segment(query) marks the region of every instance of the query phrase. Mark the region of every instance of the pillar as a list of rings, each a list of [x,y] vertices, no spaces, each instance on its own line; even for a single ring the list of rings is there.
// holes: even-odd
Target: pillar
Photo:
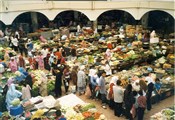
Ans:
[[[94,22],[93,20],[93,26],[92,26],[94,31],[97,32],[98,27],[98,23],[96,19]]]
[[[144,15],[141,20],[141,23],[144,28],[147,28],[148,26],[149,17],[149,13],[148,13]]]
[[[78,23],[77,22],[77,19],[79,23],[78,16],[78,12],[76,11],[74,11],[74,21],[73,22],[76,22],[76,24],[80,24]],[[75,20],[76,20],[76,21],[75,21]]]
[[[31,12],[31,16],[32,26],[33,33],[34,32],[38,29],[38,22],[37,13],[35,12]]]

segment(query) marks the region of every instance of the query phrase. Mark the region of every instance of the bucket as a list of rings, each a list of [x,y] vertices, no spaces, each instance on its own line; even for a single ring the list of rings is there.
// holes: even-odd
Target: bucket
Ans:
[[[16,106],[10,107],[10,115],[15,116],[19,115],[23,113],[23,108],[20,104],[19,106]]]

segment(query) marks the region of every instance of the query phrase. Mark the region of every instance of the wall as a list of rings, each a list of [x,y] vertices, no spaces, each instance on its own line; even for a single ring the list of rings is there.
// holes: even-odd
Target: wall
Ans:
[[[162,1],[154,0],[150,1],[150,0],[124,0],[100,1],[60,1],[58,2],[37,0],[33,1],[23,1],[17,0],[19,1],[5,0],[0,0],[1,5],[0,6],[0,20],[6,24],[6,25],[11,24],[16,17],[21,14],[25,12],[33,11],[40,12],[46,16],[49,20],[53,20],[60,12],[67,10],[76,10],[81,12],[85,14],[91,21],[95,21],[103,12],[110,10],[123,10],[129,13],[137,20],[141,19],[142,16],[146,13],[152,10],[161,10],[166,12],[173,16],[175,18],[175,14],[174,2],[173,0],[169,1],[161,0]]]

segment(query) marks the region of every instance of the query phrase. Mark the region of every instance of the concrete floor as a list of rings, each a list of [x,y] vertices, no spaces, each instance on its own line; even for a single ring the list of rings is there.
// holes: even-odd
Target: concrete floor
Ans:
[[[94,103],[99,111],[105,115],[108,120],[126,120],[124,116],[120,117],[118,117],[114,116],[114,114],[113,110],[111,110],[108,106],[107,109],[103,109],[101,106],[101,101],[97,101],[89,99],[84,95],[80,96],[76,95],[83,100],[85,102],[90,103]],[[144,120],[150,120],[150,116],[151,116],[156,113],[161,111],[163,109],[167,107],[169,107],[173,106],[174,102],[174,98],[175,96],[171,96],[171,97],[166,98],[168,99],[163,100],[159,103],[158,104],[154,104],[152,105],[153,109],[152,107],[151,111],[146,112],[144,116]]]

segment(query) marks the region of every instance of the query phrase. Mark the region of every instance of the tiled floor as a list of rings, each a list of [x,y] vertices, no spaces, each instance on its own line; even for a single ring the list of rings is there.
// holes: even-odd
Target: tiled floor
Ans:
[[[95,103],[98,110],[105,115],[108,120],[126,120],[125,117],[119,117],[121,118],[114,116],[114,114],[113,112],[110,108],[104,109],[101,107],[101,101],[97,101],[86,98],[86,96],[84,95],[80,96],[76,95],[84,101],[88,103]],[[174,103],[174,98],[175,96],[171,96],[171,97],[166,98],[168,99],[163,100],[159,103],[157,104],[153,104],[152,108],[153,107],[154,108],[150,111],[146,112],[144,116],[144,120],[150,120],[150,116],[158,112],[167,107],[169,107],[173,105]]]

